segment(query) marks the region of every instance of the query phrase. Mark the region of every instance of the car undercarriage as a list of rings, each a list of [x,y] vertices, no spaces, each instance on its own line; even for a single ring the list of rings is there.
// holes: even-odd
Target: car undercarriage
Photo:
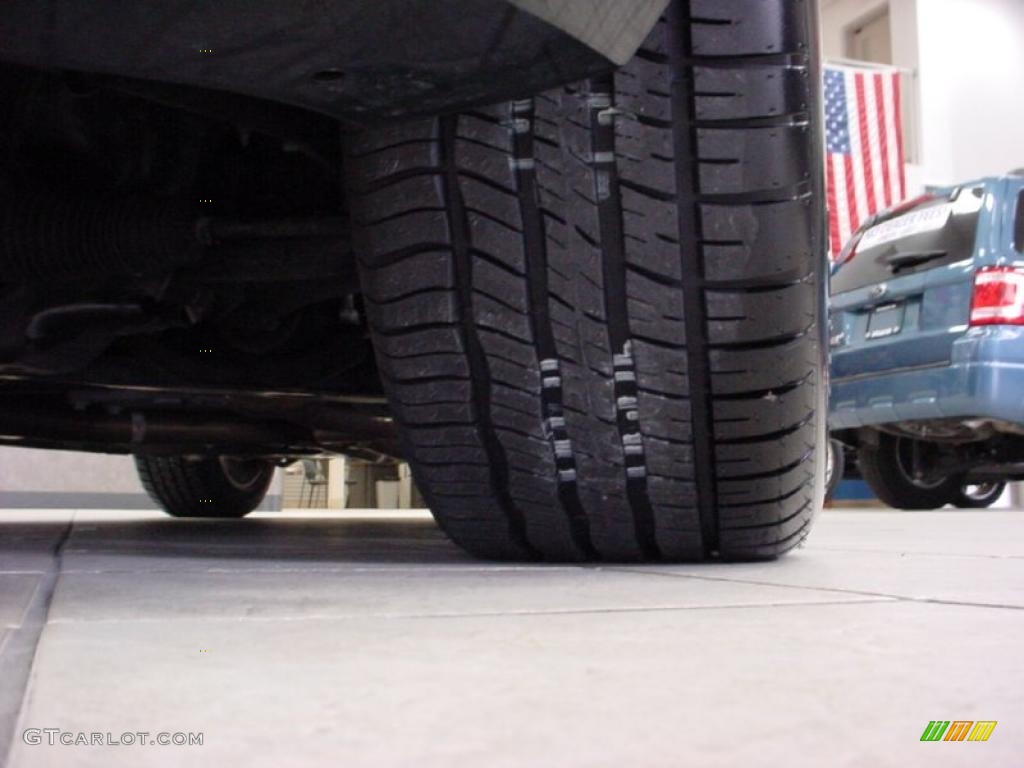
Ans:
[[[219,111],[163,104],[120,89],[105,78],[41,73],[8,67],[2,73],[5,94],[0,175],[0,226],[2,271],[0,377],[3,442],[24,445],[68,444],[84,450],[158,452],[166,449],[290,455],[339,449],[372,455],[396,452],[365,324],[344,208],[340,171],[341,127],[328,118],[260,101],[226,119],[227,106],[248,102],[231,96]]]

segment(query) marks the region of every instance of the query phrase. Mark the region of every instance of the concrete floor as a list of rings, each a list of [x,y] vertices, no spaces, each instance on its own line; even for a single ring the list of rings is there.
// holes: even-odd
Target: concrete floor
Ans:
[[[0,511],[0,762],[18,768],[64,766],[449,766],[544,768],[578,766],[1019,766],[1024,749],[1024,512],[823,512],[807,546],[777,563],[668,567],[514,567],[483,564],[463,557],[425,517],[254,516],[239,523],[176,521],[148,513]],[[203,746],[72,746],[22,743],[28,728],[104,734],[202,732]],[[998,720],[988,743],[919,742],[927,723],[932,720]]]

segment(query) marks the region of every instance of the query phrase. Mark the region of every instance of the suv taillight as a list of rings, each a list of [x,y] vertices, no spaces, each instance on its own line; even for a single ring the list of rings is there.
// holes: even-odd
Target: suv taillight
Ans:
[[[970,322],[971,326],[1005,324],[1024,325],[1024,271],[1009,267],[989,267],[981,270],[976,274],[972,299]]]

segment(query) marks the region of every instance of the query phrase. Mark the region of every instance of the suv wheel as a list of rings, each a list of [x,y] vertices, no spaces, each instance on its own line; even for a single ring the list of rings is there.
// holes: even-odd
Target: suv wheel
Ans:
[[[822,500],[825,440],[822,325],[824,249],[817,21],[812,1],[676,0],[632,62],[616,73],[521,101],[385,128],[351,138],[347,172],[361,278],[380,369],[416,480],[444,531],[472,554],[498,559],[694,560],[772,558],[801,543]]]
[[[150,497],[170,515],[176,517],[221,518],[240,518],[253,511],[263,499],[272,479],[275,466],[272,462],[261,459],[238,459],[225,456],[210,458],[135,456],[135,463],[142,484]]]
[[[1006,482],[988,482],[973,484],[963,484],[955,495],[952,502],[957,508],[975,508],[979,509],[989,507],[1001,497],[1005,490]]]
[[[925,510],[936,509],[952,502],[960,490],[960,479],[956,477],[919,478],[914,469],[914,449],[927,448],[927,444],[887,434],[880,433],[877,447],[863,442],[858,449],[858,462],[863,478],[879,500],[894,508],[909,510]]]

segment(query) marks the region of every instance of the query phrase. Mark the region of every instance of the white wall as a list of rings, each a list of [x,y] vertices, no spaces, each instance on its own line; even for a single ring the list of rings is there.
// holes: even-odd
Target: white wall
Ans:
[[[3,446],[0,450],[0,508],[7,506],[52,506],[64,499],[77,499],[80,505],[102,493],[109,496],[111,505],[136,507],[148,505],[130,457],[9,447]]]
[[[1024,0],[919,0],[918,33],[920,52],[920,80],[923,150],[926,183],[954,183],[985,175],[997,175],[1024,165]]]
[[[54,491],[103,490],[114,493],[136,493],[142,490],[136,477],[131,457],[10,447],[2,446],[0,450],[0,493],[43,490]]]
[[[845,56],[845,34],[847,29],[873,16],[888,4],[890,9],[890,18],[894,43],[893,64],[911,69],[917,66],[917,2],[927,5],[931,0],[832,0],[823,4],[822,16],[823,28],[822,44],[826,58],[841,58]]]

